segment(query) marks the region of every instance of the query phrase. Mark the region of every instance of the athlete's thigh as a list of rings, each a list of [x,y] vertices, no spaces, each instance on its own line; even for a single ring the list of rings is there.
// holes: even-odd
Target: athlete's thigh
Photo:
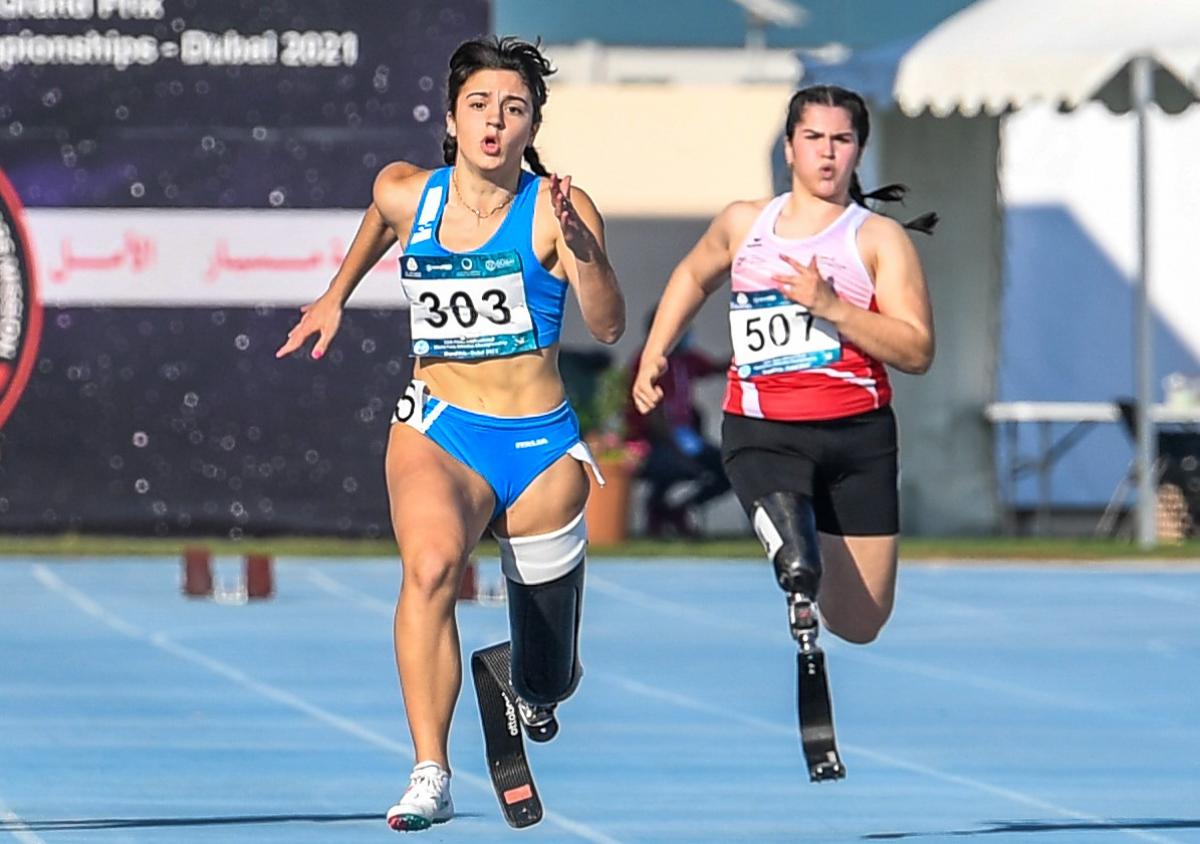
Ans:
[[[569,454],[565,454],[534,479],[507,511],[499,516],[493,526],[497,535],[503,537],[531,536],[551,532],[568,524],[584,509],[589,491],[589,484],[583,464]]]
[[[726,414],[723,422],[721,451],[724,469],[738,499],[747,515],[753,519],[754,503],[769,494],[779,492],[792,492],[807,496],[816,496],[818,462],[811,448],[812,444],[803,425]]]
[[[852,418],[830,432],[826,492],[815,502],[825,568],[819,597],[822,611],[831,627],[853,641],[870,640],[887,621],[894,603],[899,525],[898,502],[898,455],[894,416],[889,407]]]
[[[424,553],[440,553],[465,558],[485,530],[494,506],[494,493],[483,478],[419,432],[402,423],[392,423],[386,458],[386,472],[392,522],[402,559]]]
[[[895,419],[890,407],[841,420],[824,432],[824,454],[820,471],[819,494],[813,495],[818,530],[828,534],[852,537],[878,537],[893,536],[899,533],[899,496],[898,492],[899,460]]]
[[[844,536],[821,533],[820,538],[822,552],[823,572],[818,600],[823,614],[833,622],[860,622],[877,629],[886,621],[892,610],[896,585],[898,536]]]

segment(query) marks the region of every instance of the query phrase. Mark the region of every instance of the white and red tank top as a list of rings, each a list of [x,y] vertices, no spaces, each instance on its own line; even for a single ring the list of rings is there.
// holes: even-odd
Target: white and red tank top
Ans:
[[[723,409],[731,414],[777,420],[820,420],[847,417],[889,405],[892,391],[885,366],[839,335],[835,327],[784,297],[772,276],[794,274],[794,270],[780,257],[781,253],[807,266],[815,254],[821,276],[829,280],[841,300],[877,312],[874,282],[862,260],[857,244],[857,232],[872,212],[852,202],[834,222],[816,235],[800,239],[781,238],[774,233],[776,222],[791,194],[774,197],[758,216],[734,258],[731,273],[730,325],[734,356],[730,369]]]

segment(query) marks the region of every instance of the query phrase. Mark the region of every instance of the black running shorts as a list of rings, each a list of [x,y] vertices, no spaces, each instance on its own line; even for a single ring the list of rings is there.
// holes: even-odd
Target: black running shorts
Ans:
[[[898,496],[898,452],[896,420],[890,406],[849,417],[817,421],[774,421],[726,413],[723,420],[722,451],[725,470],[745,511],[751,516],[754,501],[770,493],[782,491],[809,495],[813,499],[818,531],[835,535],[866,536],[894,535],[899,533]]]

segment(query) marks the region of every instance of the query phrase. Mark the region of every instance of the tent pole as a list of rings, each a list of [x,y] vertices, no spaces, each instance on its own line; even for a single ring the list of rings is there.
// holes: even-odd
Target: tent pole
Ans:
[[[1157,479],[1153,470],[1156,461],[1157,433],[1151,414],[1153,398],[1153,340],[1149,293],[1148,188],[1147,122],[1149,105],[1153,95],[1153,69],[1150,55],[1140,55],[1133,59],[1131,86],[1136,113],[1136,248],[1138,262],[1136,284],[1135,351],[1137,502],[1136,540],[1139,547],[1150,548],[1157,544],[1156,506]]]

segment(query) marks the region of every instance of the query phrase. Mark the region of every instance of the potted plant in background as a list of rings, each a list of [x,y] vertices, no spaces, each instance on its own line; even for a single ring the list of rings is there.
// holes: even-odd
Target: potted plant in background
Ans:
[[[582,435],[594,455],[606,482],[604,487],[599,486],[589,472],[591,487],[586,514],[590,542],[596,545],[611,545],[623,542],[628,536],[632,482],[646,455],[640,445],[625,440],[625,415],[628,409],[630,388],[628,374],[623,367],[609,365],[591,373],[591,377],[564,378],[579,418]]]

